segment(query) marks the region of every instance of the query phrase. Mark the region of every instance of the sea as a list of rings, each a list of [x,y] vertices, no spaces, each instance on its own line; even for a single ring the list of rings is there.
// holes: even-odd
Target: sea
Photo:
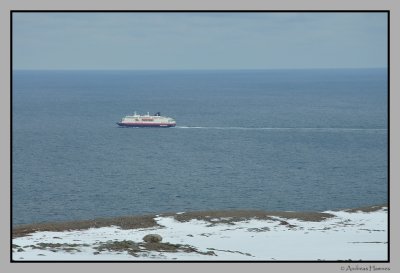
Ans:
[[[80,70],[14,70],[12,77],[12,225],[47,222],[69,221],[171,212],[225,210],[319,211],[388,203],[388,86],[386,69],[300,69],[296,70],[184,70],[180,71]],[[135,111],[142,114],[159,112],[176,120],[178,125],[173,128],[121,128],[115,123]]]

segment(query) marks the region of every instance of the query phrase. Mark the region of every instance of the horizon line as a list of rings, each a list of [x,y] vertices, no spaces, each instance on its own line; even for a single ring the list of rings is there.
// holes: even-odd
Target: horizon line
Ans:
[[[388,69],[388,67],[330,67],[332,68],[324,67],[317,67],[313,68],[13,68],[12,71],[243,71],[247,70],[249,71],[272,70],[327,70],[350,69],[348,70],[355,69]]]

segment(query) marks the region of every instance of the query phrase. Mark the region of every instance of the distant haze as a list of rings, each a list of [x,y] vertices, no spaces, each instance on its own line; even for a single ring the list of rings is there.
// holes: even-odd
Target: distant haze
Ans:
[[[164,12],[160,13],[130,12],[68,13],[13,12],[13,69],[20,69],[253,69],[314,68],[366,68],[387,66],[387,14],[374,12],[316,13],[273,12],[207,13]]]

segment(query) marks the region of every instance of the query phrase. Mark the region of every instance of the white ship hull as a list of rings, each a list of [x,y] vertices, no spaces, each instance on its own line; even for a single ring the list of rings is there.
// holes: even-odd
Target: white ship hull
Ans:
[[[160,115],[160,113],[158,113],[154,115],[139,115],[135,113],[135,114],[131,116],[127,116],[125,117],[119,122],[117,124],[122,127],[172,127],[176,126],[176,124],[175,120],[169,117],[165,117]]]

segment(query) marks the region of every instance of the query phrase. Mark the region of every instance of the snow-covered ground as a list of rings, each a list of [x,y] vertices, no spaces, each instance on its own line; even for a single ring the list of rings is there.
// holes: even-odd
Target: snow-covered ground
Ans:
[[[326,211],[335,216],[322,221],[302,221],[294,218],[286,219],[274,216],[266,220],[253,219],[242,221],[226,223],[198,220],[193,219],[186,222],[179,222],[172,216],[156,216],[156,220],[160,227],[136,229],[122,229],[116,226],[70,231],[57,232],[41,231],[13,239],[13,260],[17,261],[44,260],[68,260],[72,261],[87,260],[196,260],[210,261],[215,260],[284,261],[293,260],[310,261],[327,260],[331,261],[344,260],[366,260],[370,261],[387,260],[387,210],[384,208],[377,211],[367,212]],[[177,252],[170,252],[147,249],[142,239],[146,234],[158,234],[162,236],[162,243],[188,245],[197,251],[184,252],[186,248],[177,248]],[[133,255],[122,249],[118,250],[97,249],[101,244],[125,240],[138,243],[141,250]]]

